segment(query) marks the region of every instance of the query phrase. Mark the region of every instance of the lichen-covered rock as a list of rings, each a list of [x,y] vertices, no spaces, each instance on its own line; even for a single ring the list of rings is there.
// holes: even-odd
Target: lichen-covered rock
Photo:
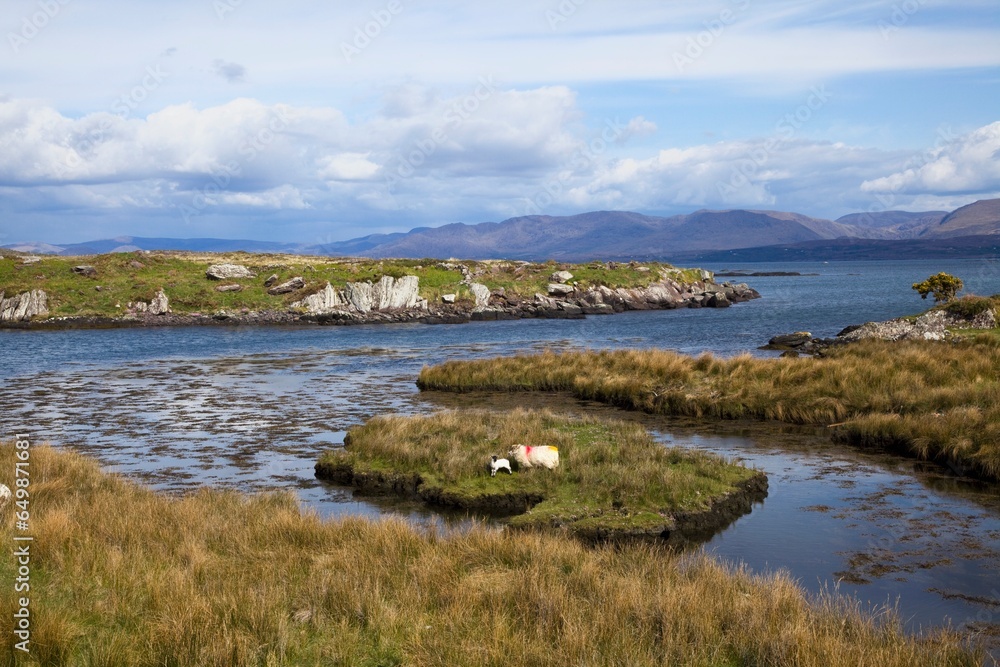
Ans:
[[[148,309],[148,313],[155,315],[162,315],[170,312],[169,302],[167,296],[162,288],[161,288],[150,303]]]
[[[250,269],[243,265],[229,264],[219,264],[210,266],[206,272],[206,278],[216,280],[228,280],[246,278],[252,278],[256,276]]]
[[[4,298],[4,292],[0,290],[0,321],[25,321],[37,316],[48,316],[47,301],[47,294],[42,290],[33,290],[8,298]]]
[[[231,284],[219,285],[214,289],[218,292],[239,292],[244,289],[242,285],[233,283],[235,284]]]
[[[96,267],[89,265],[80,265],[72,268],[72,272],[81,275],[88,277],[96,276],[97,272]]]
[[[551,296],[565,296],[573,293],[575,290],[574,286],[558,283],[549,283],[548,288],[548,294]]]

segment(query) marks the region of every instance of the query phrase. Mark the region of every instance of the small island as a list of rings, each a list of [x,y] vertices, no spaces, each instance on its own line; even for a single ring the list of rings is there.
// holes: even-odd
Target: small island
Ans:
[[[677,268],[665,263],[593,262],[582,264],[492,260],[484,261],[333,258],[314,256],[236,253],[147,252],[114,253],[83,257],[33,256],[4,250],[0,256],[0,327],[53,328],[225,324],[363,324],[388,322],[463,323],[475,320],[504,320],[526,318],[573,318],[635,310],[712,307],[722,308],[760,296],[746,284],[716,283],[710,271]]]
[[[317,477],[366,492],[418,498],[431,505],[465,510],[502,517],[510,527],[563,532],[588,542],[633,541],[680,544],[708,537],[744,514],[767,495],[767,477],[761,472],[731,464],[714,455],[662,446],[640,426],[626,422],[567,418],[550,413],[518,409],[505,413],[466,410],[416,417],[377,417],[348,433],[343,450],[327,452],[316,465]],[[555,469],[514,467],[513,475],[502,472],[492,477],[486,469],[492,455],[506,456],[510,447],[521,443],[556,446],[560,464]]]

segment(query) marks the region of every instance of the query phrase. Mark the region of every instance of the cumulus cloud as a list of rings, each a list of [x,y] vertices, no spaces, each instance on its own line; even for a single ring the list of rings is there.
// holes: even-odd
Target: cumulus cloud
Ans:
[[[892,192],[895,208],[951,208],[1000,189],[996,155],[1000,147],[1000,121],[927,151],[917,164],[912,152],[882,150],[776,132],[775,136],[655,149],[630,147],[627,140],[656,133],[656,125],[639,116],[592,126],[578,108],[575,93],[562,85],[510,91],[485,78],[456,95],[412,86],[388,94],[381,108],[360,119],[349,119],[336,108],[265,104],[246,97],[203,109],[189,104],[170,105],[143,118],[101,112],[73,119],[36,100],[0,99],[0,195],[4,210],[29,213],[42,211],[141,212],[143,217],[244,220],[248,213],[284,212],[298,220],[336,219],[401,228],[460,220],[472,222],[540,212],[557,214],[609,208],[657,212],[689,211],[698,208],[774,208],[816,215],[868,210],[884,191]]]
[[[862,191],[876,193],[893,193],[919,195],[937,195],[994,192],[1000,191],[1000,120],[948,141],[939,141],[939,145],[925,152],[912,156],[902,169],[883,177],[866,180],[862,185]]]

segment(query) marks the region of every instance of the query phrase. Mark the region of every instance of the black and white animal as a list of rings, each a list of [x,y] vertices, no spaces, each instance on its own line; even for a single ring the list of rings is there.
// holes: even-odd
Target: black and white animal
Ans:
[[[512,474],[512,471],[509,460],[505,458],[500,458],[496,455],[492,455],[491,460],[488,464],[488,469],[489,467],[491,477],[495,477],[497,472],[504,469],[508,474]]]

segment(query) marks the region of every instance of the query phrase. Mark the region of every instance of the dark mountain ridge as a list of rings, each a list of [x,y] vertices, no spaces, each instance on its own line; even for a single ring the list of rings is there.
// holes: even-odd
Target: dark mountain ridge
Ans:
[[[717,256],[775,258],[792,255],[818,260],[855,254],[882,258],[895,252],[908,255],[933,256],[939,252],[993,253],[993,236],[1000,233],[1000,199],[979,201],[949,213],[935,211],[918,213],[898,211],[851,214],[832,221],[790,212],[739,209],[729,210],[699,210],[689,214],[660,217],[625,211],[594,211],[571,216],[534,215],[476,224],[454,223],[438,227],[421,227],[405,233],[377,234],[319,245],[222,239],[181,239],[126,237],[59,246],[37,243],[5,245],[18,251],[70,255],[136,250],[174,250],[226,252],[242,251],[393,258],[453,257],[467,259],[506,259],[580,261],[595,259],[673,259]]]

